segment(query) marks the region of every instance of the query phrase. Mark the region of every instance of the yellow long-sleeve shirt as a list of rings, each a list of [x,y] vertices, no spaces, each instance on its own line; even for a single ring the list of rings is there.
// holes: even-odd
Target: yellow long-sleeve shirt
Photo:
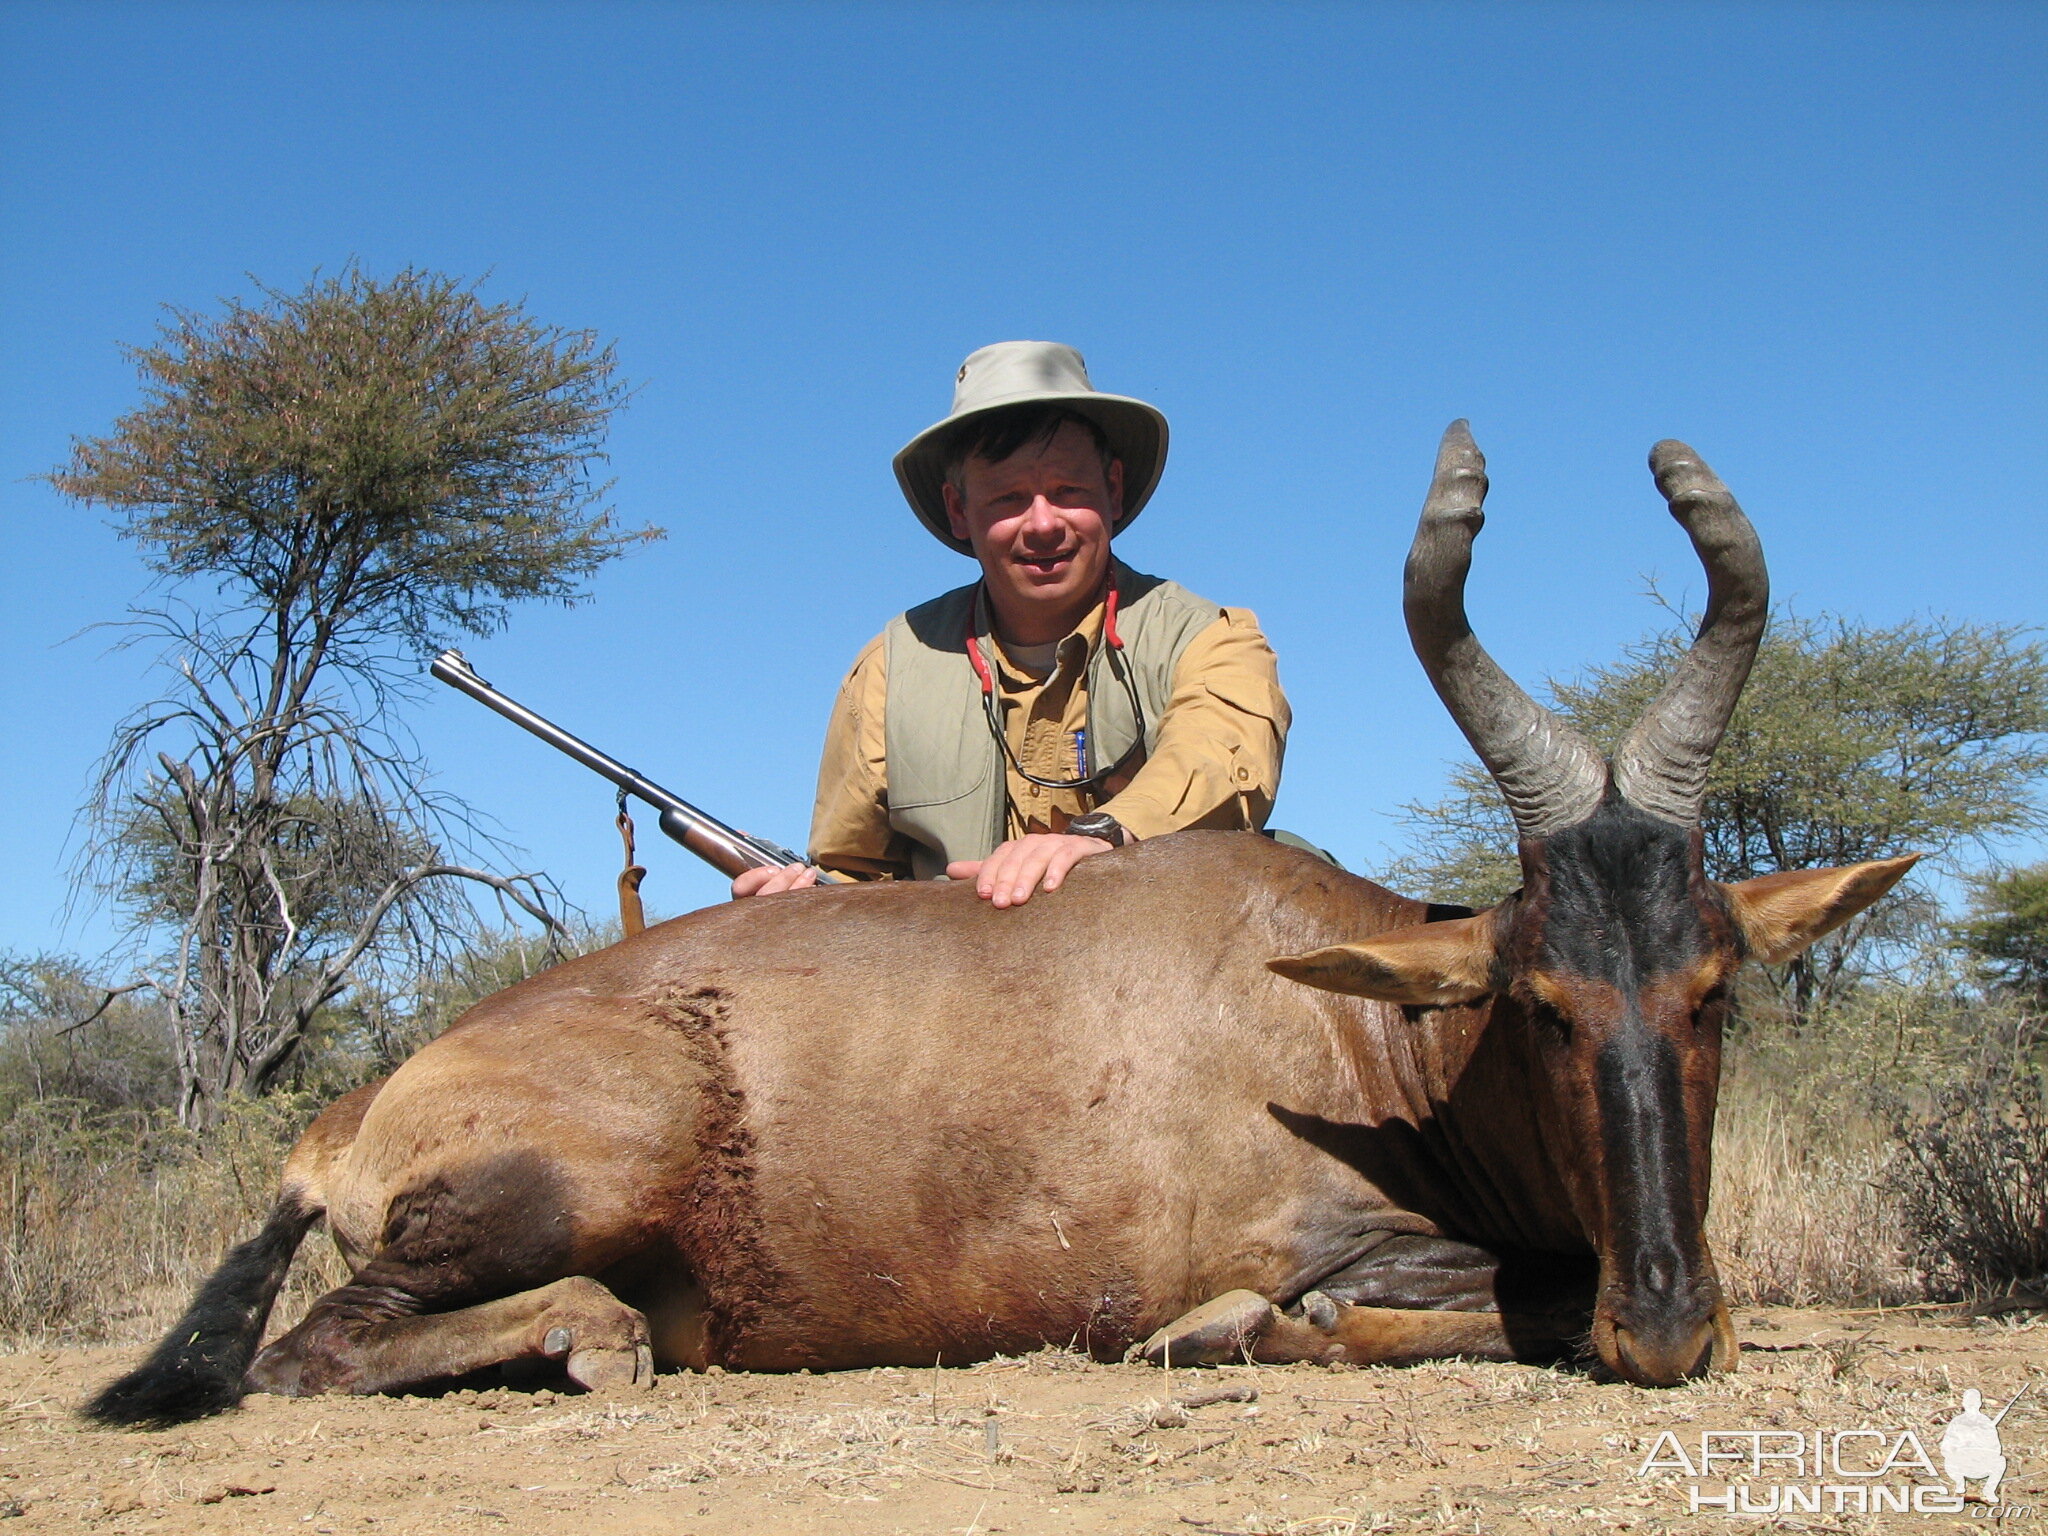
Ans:
[[[1006,764],[1009,836],[1063,828],[1072,817],[1092,808],[1106,810],[1140,839],[1188,828],[1259,829],[1267,819],[1279,784],[1290,710],[1278,680],[1276,658],[1250,610],[1228,608],[1189,641],[1179,658],[1153,753],[1134,770],[1107,782],[1098,796],[1030,784]],[[828,867],[858,874],[909,876],[909,843],[889,825],[885,726],[886,650],[880,635],[860,651],[840,690],[826,734],[810,840],[811,857]],[[1087,728],[1086,662],[1101,633],[1103,610],[1099,604],[1055,649],[1052,671],[1038,678],[998,647],[997,686],[1007,740],[1026,770],[1042,779],[1076,777],[1074,734]],[[988,729],[979,711],[959,723],[960,730],[978,733]]]

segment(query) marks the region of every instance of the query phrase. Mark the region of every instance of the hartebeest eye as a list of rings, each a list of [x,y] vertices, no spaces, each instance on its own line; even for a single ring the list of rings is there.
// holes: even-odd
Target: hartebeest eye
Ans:
[[[1534,1021],[1566,1034],[1572,1031],[1575,1011],[1584,1001],[1578,995],[1581,989],[1569,979],[1552,972],[1532,970],[1518,980],[1515,990],[1528,1016]]]

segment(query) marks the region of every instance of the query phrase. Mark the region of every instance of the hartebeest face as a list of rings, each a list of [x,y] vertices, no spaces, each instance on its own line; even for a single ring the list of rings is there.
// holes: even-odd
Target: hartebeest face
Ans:
[[[1530,1061],[1535,1113],[1601,1268],[1591,1344],[1609,1369],[1645,1385],[1664,1385],[1734,1364],[1735,1343],[1704,1232],[1723,1024],[1731,982],[1745,958],[1780,963],[1884,894],[1914,862],[1911,858],[1720,885],[1706,876],[1698,820],[1707,766],[1747,674],[1768,606],[1767,581],[1754,533],[1727,491],[1683,444],[1659,443],[1651,463],[1674,514],[1689,530],[1711,577],[1708,610],[1693,650],[1609,764],[1565,722],[1528,699],[1483,653],[1465,620],[1461,593],[1486,484],[1478,451],[1459,422],[1448,431],[1408,569],[1407,610],[1416,647],[1440,694],[1499,783],[1517,822],[1524,888],[1490,912],[1272,961],[1274,970],[1304,983],[1416,1007],[1493,1003],[1491,1027],[1509,1032]]]
[[[1703,874],[1696,837],[1612,799],[1591,820],[1523,848],[1525,889],[1507,905],[1496,965],[1506,976],[1498,1007],[1523,1031],[1543,1089],[1537,1107],[1580,1220],[1603,1261],[1593,1340],[1603,1359],[1631,1379],[1663,1383],[1700,1373],[1735,1348],[1704,1233],[1725,999],[1740,956],[1727,904]]]

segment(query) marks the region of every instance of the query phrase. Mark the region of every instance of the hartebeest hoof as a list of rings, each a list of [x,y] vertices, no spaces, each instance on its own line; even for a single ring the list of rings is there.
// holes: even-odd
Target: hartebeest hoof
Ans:
[[[618,1301],[606,1287],[586,1277],[572,1277],[545,1289],[555,1293],[539,1320],[544,1325],[539,1352],[547,1358],[561,1360],[571,1380],[591,1391],[653,1386],[655,1370],[648,1325],[642,1313]]]
[[[566,1360],[567,1374],[580,1385],[593,1392],[633,1388],[652,1388],[655,1373],[652,1349],[643,1343],[632,1350],[585,1349],[573,1351]]]
[[[1211,1365],[1244,1360],[1249,1350],[1272,1324],[1275,1309],[1265,1297],[1248,1290],[1236,1290],[1211,1300],[1162,1328],[1132,1350],[1128,1357],[1157,1365]]]

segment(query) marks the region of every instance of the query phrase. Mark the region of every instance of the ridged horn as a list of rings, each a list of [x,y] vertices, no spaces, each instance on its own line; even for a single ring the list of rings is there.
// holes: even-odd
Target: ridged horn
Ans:
[[[1463,601],[1473,541],[1484,522],[1485,462],[1462,418],[1446,429],[1404,575],[1404,610],[1414,649],[1442,701],[1502,791],[1522,837],[1541,838],[1586,819],[1598,806],[1607,785],[1607,768],[1598,752],[1558,715],[1536,703],[1488,655],[1472,633]]]
[[[1696,639],[1667,684],[1626,735],[1612,762],[1616,787],[1630,803],[1667,821],[1690,825],[1699,821],[1710,765],[1753,664],[1769,611],[1769,580],[1763,553],[1754,529],[1728,489],[1689,446],[1668,439],[1651,449],[1649,465],[1675,519],[1686,529],[1708,578],[1708,601]]]

